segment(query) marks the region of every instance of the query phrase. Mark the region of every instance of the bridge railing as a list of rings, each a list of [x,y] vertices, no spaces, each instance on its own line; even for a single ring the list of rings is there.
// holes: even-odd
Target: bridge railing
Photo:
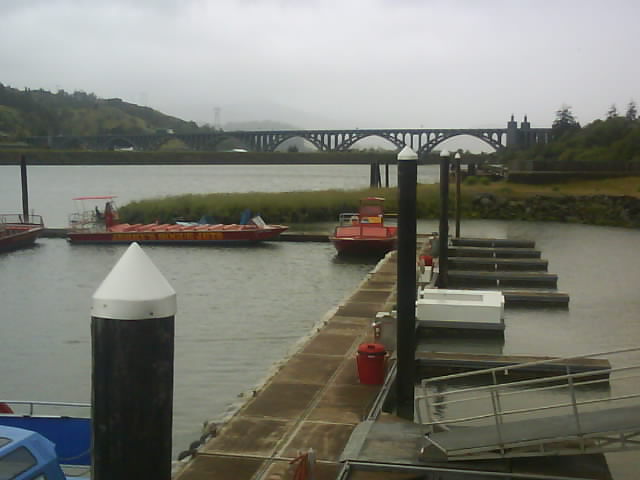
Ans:
[[[503,426],[509,422],[523,420],[567,417],[571,418],[571,426],[580,438],[580,448],[584,451],[583,417],[586,412],[602,411],[616,407],[640,406],[640,346],[611,351],[565,358],[555,358],[426,379],[422,380],[415,399],[416,421],[424,426],[423,433],[427,435],[456,426],[493,426],[495,436],[498,440],[497,449],[504,453],[507,447],[503,439]],[[565,371],[561,374],[524,380],[518,374],[520,370],[547,366],[560,367]],[[617,365],[612,367],[578,371],[575,363],[585,363],[598,358],[609,358]]]

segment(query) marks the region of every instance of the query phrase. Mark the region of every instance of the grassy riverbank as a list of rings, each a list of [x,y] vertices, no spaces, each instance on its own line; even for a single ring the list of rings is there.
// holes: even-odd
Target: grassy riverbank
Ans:
[[[640,225],[640,176],[597,180],[576,180],[560,184],[542,185],[527,185],[504,182],[494,182],[486,183],[469,178],[462,188],[462,216],[468,218],[487,218],[556,221],[567,221],[605,225],[636,227]],[[397,211],[397,192],[395,188],[385,189],[337,190],[301,192],[186,195],[149,199],[131,203],[120,208],[121,220],[133,223],[172,222],[177,218],[197,220],[205,214],[222,223],[237,222],[243,210],[249,208],[255,213],[259,213],[270,223],[301,223],[335,221],[339,213],[356,210],[360,199],[367,196],[382,196],[386,198],[386,209],[390,212]],[[435,184],[418,185],[417,200],[417,213],[419,218],[426,219],[438,218],[439,212],[439,186]],[[454,208],[455,185],[451,185],[451,209]]]

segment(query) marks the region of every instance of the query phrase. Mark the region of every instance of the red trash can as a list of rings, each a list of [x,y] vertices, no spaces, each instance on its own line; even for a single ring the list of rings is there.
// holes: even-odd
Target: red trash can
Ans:
[[[385,360],[386,352],[385,348],[382,344],[374,343],[363,343],[358,347],[357,362],[357,366],[359,378],[361,384],[379,385],[384,383],[385,371]]]
[[[419,257],[422,262],[424,262],[425,267],[426,266],[432,266],[433,264],[433,257],[430,255],[422,255]]]

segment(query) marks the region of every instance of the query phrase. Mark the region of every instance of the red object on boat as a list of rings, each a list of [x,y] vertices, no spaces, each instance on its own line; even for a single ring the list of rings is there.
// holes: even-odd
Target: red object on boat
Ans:
[[[361,384],[379,385],[384,383],[385,371],[386,352],[385,348],[382,344],[374,343],[363,343],[358,347],[357,364],[359,379]]]
[[[3,402],[0,402],[0,414],[12,414],[14,413],[10,406]]]
[[[8,251],[26,247],[33,245],[44,229],[44,224],[40,215],[28,215],[26,219],[22,215],[16,214],[4,214],[0,216],[0,252]]]
[[[145,244],[216,244],[239,243],[254,243],[277,238],[281,233],[287,230],[287,226],[266,224],[259,216],[253,217],[248,224],[200,224],[196,223],[178,224],[138,224],[118,223],[118,216],[112,196],[91,196],[89,197],[78,197],[73,200],[107,200],[103,213],[98,208],[81,211],[71,216],[69,231],[66,238],[72,243],[120,243],[124,244],[134,242]]]
[[[368,197],[361,200],[358,213],[341,213],[339,217],[339,223],[330,239],[339,254],[383,255],[396,247],[397,237],[397,226],[389,226],[384,224],[384,210],[383,206],[384,198],[380,197]]]

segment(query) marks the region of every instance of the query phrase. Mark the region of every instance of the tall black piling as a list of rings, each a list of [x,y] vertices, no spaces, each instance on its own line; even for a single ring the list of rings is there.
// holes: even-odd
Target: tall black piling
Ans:
[[[27,161],[25,155],[21,155],[20,158],[21,181],[22,197],[23,222],[29,223],[29,203],[28,192],[27,169]]]
[[[461,156],[458,151],[455,155],[455,167],[456,189],[456,198],[455,221],[455,238],[460,238],[460,231],[461,209]]]
[[[398,230],[397,263],[397,373],[396,381],[397,415],[413,422],[414,416],[415,349],[416,328],[415,323],[416,285],[416,204],[417,155],[411,148],[405,147],[398,155]]]
[[[123,255],[93,295],[91,325],[92,349],[92,480],[104,480],[148,478],[170,480],[171,476],[174,339],[174,318],[176,310],[176,295],[173,289],[138,245],[134,242]]]
[[[380,166],[378,162],[372,162],[370,165],[370,188],[381,188],[381,181]]]
[[[443,150],[440,155],[440,211],[439,234],[439,270],[437,282],[439,288],[447,288],[448,284],[448,244],[449,228],[448,224],[449,170],[450,166],[449,157],[449,151]]]

